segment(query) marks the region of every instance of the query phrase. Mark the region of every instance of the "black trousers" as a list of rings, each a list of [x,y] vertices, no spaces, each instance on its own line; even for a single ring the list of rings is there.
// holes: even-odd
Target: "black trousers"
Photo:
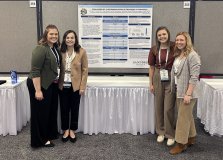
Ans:
[[[58,112],[58,84],[54,83],[52,83],[46,91],[44,88],[41,88],[43,95],[44,99],[40,101],[36,100],[35,95],[35,90],[32,79],[27,78],[27,85],[29,92],[30,97],[31,113],[31,146],[34,147],[38,147],[42,146],[49,140],[50,140],[58,138],[57,114]]]
[[[61,118],[61,128],[62,130],[66,130],[70,129],[73,130],[77,130],[78,128],[78,119],[79,113],[80,97],[79,90],[74,92],[72,87],[68,88],[63,88],[63,90],[61,91],[59,91],[60,102]]]

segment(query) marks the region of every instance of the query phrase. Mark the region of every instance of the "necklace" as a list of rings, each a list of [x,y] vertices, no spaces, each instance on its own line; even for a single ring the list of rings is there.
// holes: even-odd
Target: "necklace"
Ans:
[[[71,57],[73,53],[73,49],[72,51],[67,51],[67,56],[70,57]]]
[[[174,70],[174,72],[176,75],[179,69],[180,64],[182,60],[183,56],[181,58],[180,56],[176,58],[173,65],[174,67],[173,66]]]

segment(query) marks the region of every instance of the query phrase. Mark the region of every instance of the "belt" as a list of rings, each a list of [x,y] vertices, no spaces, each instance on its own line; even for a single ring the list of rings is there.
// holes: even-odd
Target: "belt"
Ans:
[[[168,68],[163,67],[165,68],[158,67],[154,67],[157,69],[164,69],[170,71],[172,70]]]

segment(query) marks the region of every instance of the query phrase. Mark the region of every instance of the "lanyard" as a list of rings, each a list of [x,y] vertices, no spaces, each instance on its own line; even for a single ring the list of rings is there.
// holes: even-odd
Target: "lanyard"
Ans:
[[[169,53],[169,49],[167,49],[166,59],[165,62],[165,67],[167,64]],[[159,49],[159,54],[158,52],[159,56],[159,64],[161,67],[161,49]]]
[[[59,55],[57,51],[54,47],[52,48],[50,47],[51,50],[56,59],[56,61],[58,65],[59,66],[60,66],[59,57]]]

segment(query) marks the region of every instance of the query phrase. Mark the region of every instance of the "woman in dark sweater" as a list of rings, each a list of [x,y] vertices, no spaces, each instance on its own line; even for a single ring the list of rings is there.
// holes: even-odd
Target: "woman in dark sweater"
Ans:
[[[43,146],[48,147],[53,147],[54,145],[50,140],[58,138],[57,118],[58,100],[58,84],[60,60],[60,54],[57,47],[59,46],[59,31],[55,25],[48,25],[46,28],[42,38],[39,42],[39,45],[34,49],[32,54],[31,69],[30,73],[27,80],[27,84],[30,96],[31,112],[31,147],[39,147]]]

